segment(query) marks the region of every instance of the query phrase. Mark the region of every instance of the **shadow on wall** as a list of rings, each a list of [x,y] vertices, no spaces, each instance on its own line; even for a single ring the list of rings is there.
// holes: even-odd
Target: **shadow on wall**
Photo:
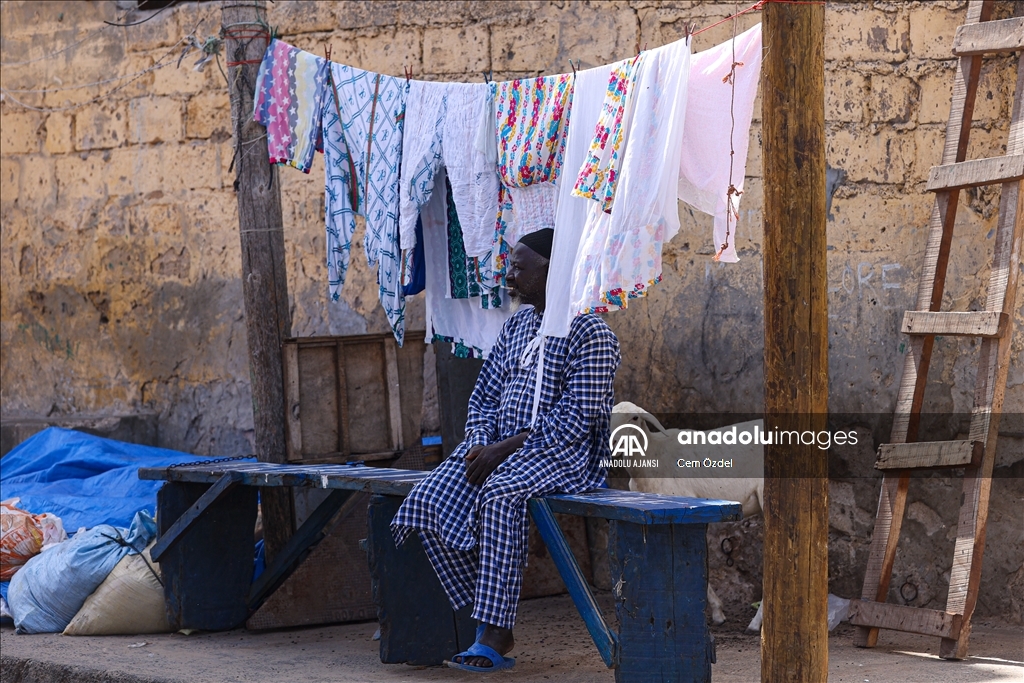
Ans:
[[[248,386],[248,364],[239,280],[202,279],[193,285],[167,281],[154,287],[123,282],[102,294],[66,286],[31,292],[26,303],[16,309],[11,325],[5,325],[3,361],[5,439],[23,439],[38,424],[76,427],[81,424],[101,435],[126,435],[125,440],[201,454],[233,455],[251,452],[252,419]],[[81,416],[98,415],[110,418],[114,423]],[[141,431],[125,425],[152,424]]]

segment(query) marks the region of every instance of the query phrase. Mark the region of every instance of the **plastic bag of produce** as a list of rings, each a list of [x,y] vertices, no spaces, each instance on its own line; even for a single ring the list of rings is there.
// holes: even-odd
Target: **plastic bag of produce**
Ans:
[[[156,523],[145,510],[136,514],[129,530],[103,525],[76,533],[74,537],[48,551],[31,558],[12,578],[8,593],[8,601],[18,633],[60,632],[65,629],[85,602],[122,558],[129,554],[141,552],[156,535]]]
[[[61,519],[53,514],[34,515],[16,507],[19,501],[17,497],[0,503],[0,581],[9,581],[18,570],[30,559],[45,549],[67,539]]]

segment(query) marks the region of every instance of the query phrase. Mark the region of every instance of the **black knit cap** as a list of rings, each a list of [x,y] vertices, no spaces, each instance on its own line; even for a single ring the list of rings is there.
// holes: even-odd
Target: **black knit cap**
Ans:
[[[554,231],[550,228],[545,228],[525,235],[520,238],[518,244],[524,244],[536,253],[550,260]]]

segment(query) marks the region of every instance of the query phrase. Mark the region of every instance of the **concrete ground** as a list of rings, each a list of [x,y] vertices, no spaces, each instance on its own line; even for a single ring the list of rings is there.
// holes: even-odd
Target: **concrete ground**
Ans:
[[[68,637],[55,634],[17,636],[8,625],[0,632],[0,682],[5,683],[140,683],[314,682],[329,681],[340,683],[455,681],[477,680],[478,676],[445,668],[380,664],[377,643],[371,640],[376,627],[375,622],[267,632],[237,631],[188,635],[170,634],[142,636]],[[983,621],[975,624],[969,659],[957,663],[937,659],[938,639],[883,631],[877,648],[867,651],[852,646],[853,627],[842,625],[830,637],[829,681],[836,683],[986,683],[1024,681],[1024,630],[1005,624]],[[531,682],[597,683],[614,681],[614,672],[605,668],[570,600],[564,596],[522,602],[516,632],[515,669],[494,675],[501,680]],[[716,629],[718,662],[712,670],[715,683],[754,683],[759,681],[759,638],[742,633],[740,624],[725,625],[729,628]],[[611,607],[607,596],[601,596],[604,608]]]

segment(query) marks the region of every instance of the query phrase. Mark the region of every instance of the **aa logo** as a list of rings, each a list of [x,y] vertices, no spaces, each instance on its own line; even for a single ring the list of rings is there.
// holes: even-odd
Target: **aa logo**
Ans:
[[[645,431],[638,426],[630,423],[619,425],[612,433],[609,442],[612,458],[619,457],[631,458],[635,457],[644,458],[648,442],[648,437]]]

